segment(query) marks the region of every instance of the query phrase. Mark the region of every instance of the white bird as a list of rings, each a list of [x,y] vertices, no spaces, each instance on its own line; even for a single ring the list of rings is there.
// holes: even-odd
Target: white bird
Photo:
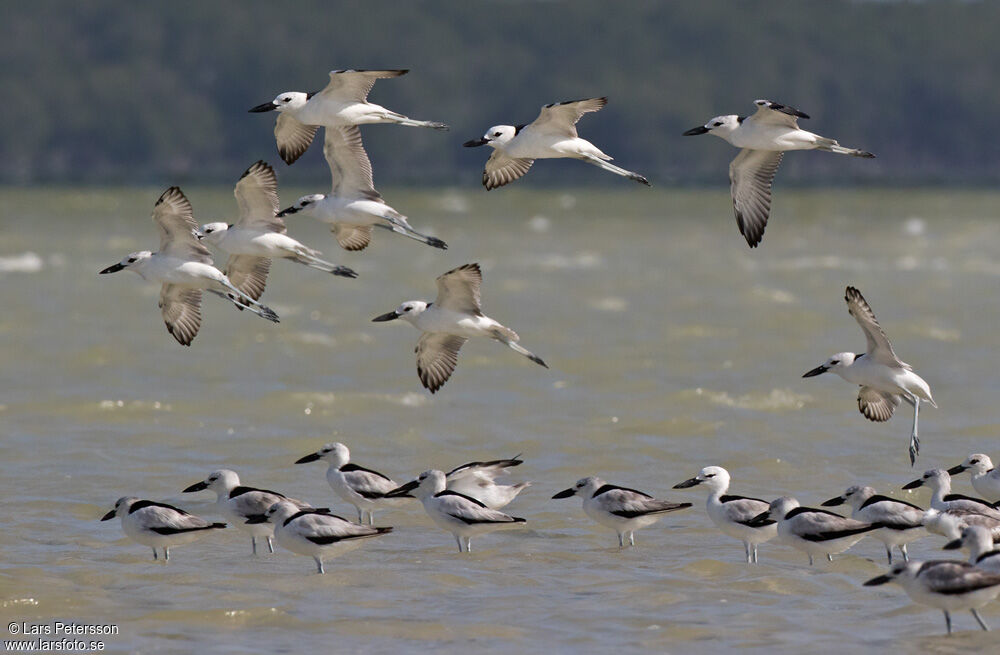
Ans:
[[[453,469],[446,474],[446,484],[448,489],[473,497],[492,509],[501,509],[513,501],[521,491],[531,485],[530,481],[508,485],[495,483],[496,478],[507,474],[509,468],[517,466],[523,463],[519,455],[513,458],[488,461],[469,462]]]
[[[101,270],[100,275],[126,270],[136,272],[145,280],[162,283],[159,305],[168,330],[181,345],[189,346],[200,329],[202,292],[204,290],[230,301],[239,309],[246,309],[272,322],[278,322],[277,314],[234,286],[226,275],[213,266],[211,255],[197,237],[191,204],[178,187],[171,187],[163,193],[154,206],[152,217],[160,231],[160,248],[158,252],[143,251],[131,253],[120,262]]]
[[[349,251],[361,251],[369,245],[374,227],[391,231],[440,249],[447,249],[447,244],[440,239],[417,232],[408,222],[407,217],[385,203],[380,193],[374,189],[372,166],[363,145],[360,130],[355,126],[326,127],[324,153],[331,173],[332,185],[330,194],[311,194],[302,197],[293,205],[277,213],[279,218],[300,213],[328,224],[340,246]]]
[[[912,490],[926,485],[932,490],[931,507],[939,510],[960,509],[978,513],[1000,520],[1000,511],[992,504],[982,499],[963,495],[951,493],[951,476],[943,469],[932,469],[925,472],[922,477],[910,482],[902,487],[905,490]]]
[[[355,507],[358,513],[358,519],[361,524],[373,524],[375,509],[397,505],[404,501],[385,497],[388,492],[396,489],[399,485],[386,475],[350,462],[350,451],[343,443],[332,443],[324,445],[320,450],[297,459],[295,464],[302,464],[321,460],[329,463],[326,478],[329,485],[338,496]]]
[[[244,172],[234,190],[239,209],[239,215],[235,223],[214,222],[203,225],[198,234],[199,238],[230,254],[225,273],[233,285],[248,296],[256,300],[263,294],[272,259],[285,259],[338,276],[354,278],[358,275],[350,268],[334,265],[319,258],[320,252],[306,246],[287,235],[283,219],[277,216],[278,208],[277,181],[274,171],[266,162],[258,161]]]
[[[257,553],[257,537],[265,537],[270,553],[274,552],[272,541],[274,527],[268,523],[258,524],[247,524],[246,519],[263,513],[276,502],[286,500],[301,508],[308,508],[308,504],[298,500],[288,498],[278,492],[241,485],[239,475],[232,470],[221,469],[213,472],[203,481],[193,484],[184,489],[183,493],[191,493],[206,490],[214,491],[217,496],[217,508],[224,517],[239,529],[250,534],[253,554]]]
[[[447,130],[448,126],[444,123],[416,120],[367,101],[367,96],[377,79],[400,77],[410,71],[404,70],[334,70],[329,73],[330,81],[326,87],[317,93],[307,93],[294,91],[281,93],[271,101],[256,106],[248,111],[255,113],[279,111],[274,131],[279,153],[286,164],[292,164],[310,145],[319,126],[334,127],[381,123],[392,123],[409,126]]]
[[[979,569],[965,562],[946,560],[921,561],[896,563],[887,573],[865,581],[864,586],[873,586],[893,582],[900,584],[913,602],[942,610],[945,616],[948,635],[952,632],[950,612],[969,609],[983,630],[989,630],[976,610],[985,605],[1000,595],[1000,575]]]
[[[821,506],[837,506],[847,502],[852,506],[852,518],[868,523],[879,523],[885,526],[872,532],[871,536],[884,543],[889,565],[892,565],[892,548],[897,547],[905,561],[909,560],[906,544],[928,535],[924,525],[925,510],[913,504],[877,494],[874,487],[855,485],[850,487],[841,495],[823,502]]]
[[[919,452],[918,421],[920,402],[925,401],[937,408],[928,384],[907,365],[897,357],[891,344],[869,305],[857,288],[847,286],[845,296],[849,312],[856,320],[866,337],[867,351],[857,355],[851,352],[836,353],[823,364],[805,373],[804,378],[816,376],[829,371],[835,373],[848,382],[859,385],[858,406],[862,414],[871,421],[880,422],[889,420],[902,399],[912,405],[914,409],[909,448],[911,464],[915,464],[916,456]]]
[[[532,123],[524,125],[494,125],[481,138],[467,141],[463,145],[468,148],[488,145],[494,149],[484,168],[482,181],[487,190],[503,186],[516,180],[526,174],[536,159],[561,158],[574,158],[635,181],[648,185],[647,179],[639,174],[614,165],[609,162],[612,158],[590,142],[577,136],[576,124],[585,113],[600,111],[607,103],[607,97],[601,97],[548,104],[543,106],[539,115]]]
[[[710,466],[702,469],[697,476],[675,485],[674,489],[687,488],[702,484],[710,490],[705,507],[709,517],[724,534],[742,541],[745,549],[747,563],[758,563],[757,553],[758,545],[777,537],[776,521],[770,519],[751,525],[752,520],[769,509],[769,503],[761,499],[727,494],[730,482],[730,475],[726,469],[716,466]]]
[[[776,520],[779,540],[808,555],[810,567],[813,565],[813,557],[817,555],[825,555],[829,561],[833,561],[832,555],[844,552],[859,541],[868,533],[883,527],[880,523],[870,523],[844,517],[838,514],[821,509],[802,507],[796,499],[789,497],[780,497],[770,503],[769,509],[761,513],[751,521],[751,525],[762,524],[768,520]]]
[[[976,492],[986,499],[995,503],[1000,501],[1000,470],[996,469],[988,456],[983,454],[971,454],[963,463],[947,470],[950,475],[956,475],[966,470],[970,470],[972,485]]]
[[[840,146],[837,141],[800,129],[797,118],[809,119],[808,115],[794,108],[758,98],[756,113],[749,117],[734,115],[717,116],[704,125],[683,132],[685,136],[711,134],[720,137],[741,150],[729,167],[732,200],[739,229],[751,248],[756,247],[761,241],[770,213],[772,183],[785,151],[814,149],[866,158],[875,158],[874,153]]]
[[[624,548],[626,540],[634,547],[634,531],[655,524],[664,514],[692,507],[691,503],[675,503],[656,499],[638,490],[611,485],[595,475],[577,481],[575,485],[554,495],[553,499],[567,498],[577,495],[582,497],[583,510],[591,519],[601,525],[615,530],[618,536],[620,548]]]
[[[996,549],[996,543],[990,530],[981,526],[969,526],[962,530],[961,537],[947,543],[943,548],[949,550],[961,548],[967,549],[971,555],[968,562],[981,569],[1000,574],[1000,550]]]
[[[443,529],[453,534],[461,552],[471,552],[471,537],[501,529],[521,526],[527,521],[523,518],[515,517],[488,507],[477,499],[446,488],[445,473],[439,470],[430,470],[421,474],[414,480],[389,493],[389,497],[404,497],[411,493],[421,501],[425,510],[434,523]]]
[[[313,558],[320,574],[325,573],[324,563],[325,559],[343,554],[360,546],[363,540],[381,536],[392,531],[393,527],[375,527],[359,525],[333,514],[324,508],[301,509],[291,502],[285,500],[273,504],[264,514],[251,517],[246,522],[252,525],[270,522],[273,526],[275,539],[279,545],[295,553]]]
[[[990,531],[996,541],[1000,541],[1000,519],[985,515],[979,512],[956,508],[952,508],[941,510],[932,507],[925,512],[923,521],[926,529],[930,532],[945,537],[950,540],[958,539],[965,528],[971,526],[980,526]]]
[[[157,548],[162,549],[165,562],[169,560],[169,548],[189,543],[199,538],[209,531],[226,527],[226,523],[211,523],[174,506],[134,497],[122,497],[117,500],[113,509],[102,517],[100,521],[109,521],[117,516],[121,518],[122,529],[128,537],[140,544],[151,547],[153,551],[154,560],[158,559]]]
[[[519,336],[515,332],[482,313],[480,291],[482,276],[479,264],[473,263],[450,270],[437,278],[438,295],[434,302],[410,301],[401,304],[397,309],[374,318],[372,322],[384,322],[401,318],[423,332],[416,347],[418,376],[425,387],[433,394],[444,385],[456,367],[459,350],[470,337],[487,337],[498,341],[543,367],[549,368],[543,360],[518,344]]]

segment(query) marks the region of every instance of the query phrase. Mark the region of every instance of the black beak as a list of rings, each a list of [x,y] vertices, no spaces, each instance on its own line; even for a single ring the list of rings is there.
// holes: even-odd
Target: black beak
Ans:
[[[101,521],[107,521],[112,519],[115,518],[116,514],[116,510],[113,509],[104,515],[100,520]]]
[[[673,486],[674,489],[680,489],[692,487],[697,485],[702,482],[696,478],[691,478]]]
[[[300,208],[292,206],[280,211],[275,215],[278,217],[282,217],[296,213],[300,211]]]
[[[320,459],[319,453],[311,453],[313,454],[306,455],[295,461],[295,464],[300,464],[312,462],[316,461]]]
[[[409,492],[415,489],[419,486],[419,480],[414,480],[410,482],[386,493],[384,497],[388,498],[393,497],[414,497]]]
[[[268,102],[261,104],[254,107],[249,110],[250,113],[260,113],[272,111],[276,109],[277,105],[272,102]]]
[[[822,503],[821,502],[821,506],[838,506],[843,504],[846,500],[841,496],[837,496],[839,497],[832,498]]]
[[[99,274],[108,274],[118,272],[124,269],[125,267],[122,263],[117,263],[102,270],[101,270]]]
[[[556,499],[561,499],[570,497],[574,496],[576,492],[576,488],[568,488],[556,494],[551,498]]]
[[[759,527],[773,523],[775,522],[770,519],[770,511],[768,510],[757,515],[751,519],[745,524],[751,527]]]
[[[484,138],[480,138],[478,139],[470,140],[463,143],[463,147],[477,147],[482,146],[488,143],[488,140]]]
[[[960,464],[951,468],[947,472],[951,475],[956,475],[961,473],[965,471],[968,467]]]
[[[264,514],[258,514],[254,515],[250,515],[245,522],[247,524],[258,524],[267,523],[269,518]]]
[[[682,134],[685,136],[700,135],[708,133],[709,129],[703,126],[699,126],[686,131]]]
[[[183,493],[190,493],[205,490],[208,488],[208,484],[204,481],[199,482],[189,486],[183,490]]]
[[[923,479],[917,479],[903,486],[902,489],[906,490],[910,490],[915,489],[921,487],[924,483]]]
[[[825,365],[821,365],[805,373],[802,377],[807,378],[817,376],[826,372],[830,369]]]
[[[956,539],[949,542],[942,547],[946,550],[951,550],[960,549],[962,545],[962,539]]]
[[[372,319],[372,322],[385,322],[394,320],[399,318],[399,314],[394,310],[393,311],[380,315]]]
[[[875,586],[884,584],[889,582],[893,579],[887,575],[880,575],[865,582],[862,586]]]

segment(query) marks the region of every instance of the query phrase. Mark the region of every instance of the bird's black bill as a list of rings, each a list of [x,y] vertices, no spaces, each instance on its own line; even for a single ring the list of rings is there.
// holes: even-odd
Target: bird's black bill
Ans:
[[[821,502],[821,506],[838,506],[843,504],[846,500],[841,496],[837,496],[839,497],[832,498],[822,503]]]
[[[570,497],[575,495],[575,488],[569,488],[556,494],[551,498],[555,499],[561,499]]]
[[[114,273],[122,270],[126,267],[121,263],[117,263],[102,270],[101,270],[99,274],[105,274]]]
[[[750,527],[760,527],[768,524],[770,520],[770,513],[768,510],[757,515],[748,521],[747,521],[746,525]]]
[[[189,486],[182,491],[185,493],[190,493],[205,490],[209,487],[205,481],[200,482],[196,483]]]
[[[801,377],[806,378],[817,376],[826,372],[830,369],[825,365],[822,365],[809,371]]]
[[[683,133],[684,136],[700,135],[705,134],[709,132],[708,128],[703,126],[699,126],[688,130]]]
[[[415,489],[419,486],[419,481],[415,480],[410,482],[386,493],[384,497],[388,498],[397,497],[413,497],[409,492]]]
[[[107,521],[112,519],[115,518],[116,514],[116,510],[111,510],[103,516],[100,520],[101,521]]]
[[[385,322],[394,320],[400,317],[395,310],[392,311],[378,316],[372,319],[372,322]]]
[[[880,575],[865,582],[863,586],[875,586],[884,584],[889,582],[893,579],[887,575]]]
[[[250,515],[245,522],[247,524],[258,524],[267,523],[269,518],[264,514]]]
[[[470,140],[463,143],[463,147],[477,147],[482,146],[487,144],[489,142],[484,138],[480,138],[478,139]]]
[[[312,462],[316,461],[320,459],[319,453],[311,453],[313,454],[306,455],[295,461],[295,464],[300,464]]]
[[[698,485],[701,481],[696,478],[691,478],[673,486],[674,489],[680,489],[692,487]]]
[[[955,475],[959,474],[963,472],[968,468],[963,465],[958,465],[946,470],[951,475]]]
[[[275,215],[278,217],[282,217],[293,214],[297,213],[300,209],[293,206],[280,211]]]
[[[250,113],[260,113],[272,111],[276,109],[277,105],[272,102],[266,102],[268,103],[263,103],[254,107],[249,110]]]
[[[906,490],[910,490],[918,488],[924,484],[923,479],[917,479],[903,486],[902,489]]]
[[[962,544],[962,539],[956,539],[949,542],[943,546],[943,549],[948,550],[955,550],[961,548]]]

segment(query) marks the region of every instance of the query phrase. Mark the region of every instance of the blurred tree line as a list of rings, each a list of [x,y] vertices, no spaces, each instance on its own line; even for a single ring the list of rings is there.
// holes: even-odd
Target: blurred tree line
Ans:
[[[879,155],[871,162],[818,154],[789,156],[781,176],[784,183],[993,183],[1000,180],[1000,158],[992,124],[999,110],[1000,4],[988,2],[855,2],[826,0],[653,2],[557,1],[208,1],[140,2],[36,0],[1,4],[0,84],[3,94],[0,134],[0,184],[231,183],[259,157],[278,164],[272,133],[274,115],[248,114],[247,109],[287,90],[318,90],[327,83],[327,71],[336,68],[411,68],[409,76],[377,83],[370,97],[373,101],[417,118],[446,121],[453,129],[446,133],[391,126],[370,126],[363,131],[379,185],[423,184],[476,186],[487,152],[460,147],[493,124],[530,122],[543,103],[601,95],[611,98],[606,110],[582,119],[580,131],[628,168],[645,173],[654,184],[726,184],[726,167],[735,151],[714,137],[686,138],[679,134],[719,113],[752,113],[754,98],[765,97],[798,107],[814,117],[803,126]],[[566,162],[535,167],[527,184],[621,184],[621,180]],[[293,183],[320,183],[328,177],[320,147],[314,147],[292,169],[279,165],[279,175]]]

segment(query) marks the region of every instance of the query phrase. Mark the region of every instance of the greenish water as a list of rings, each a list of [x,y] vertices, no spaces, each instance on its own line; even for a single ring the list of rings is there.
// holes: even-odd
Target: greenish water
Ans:
[[[804,380],[800,376],[836,351],[864,349],[864,340],[841,299],[847,283],[862,288],[901,356],[929,381],[941,409],[921,412],[922,453],[916,470],[956,464],[970,452],[998,453],[996,337],[1000,242],[995,216],[1000,194],[962,191],[780,191],[762,248],[750,251],[736,229],[725,189],[685,192],[627,187],[601,191],[386,192],[389,202],[451,245],[445,253],[381,232],[367,252],[344,254],[320,224],[293,218],[289,233],[361,274],[348,281],[284,262],[275,262],[265,299],[283,318],[276,326],[207,297],[202,331],[188,350],[168,336],[156,307],[157,291],[133,275],[97,276],[129,251],[157,247],[150,209],[161,189],[0,190],[0,280],[5,308],[0,317],[0,496],[7,528],[0,533],[0,611],[8,621],[117,623],[121,634],[106,639],[111,652],[292,652],[357,650],[691,652],[698,650],[943,652],[983,650],[992,643],[966,613],[955,616],[959,633],[945,640],[940,612],[913,607],[899,587],[863,588],[860,583],[884,569],[882,544],[866,539],[832,563],[807,568],[804,555],[776,543],[764,544],[759,567],[744,566],[742,546],[717,532],[704,513],[704,495],[669,488],[712,463],[729,468],[736,493],[770,498],[787,493],[813,505],[859,482],[893,494],[915,475],[906,458],[909,409],[886,424],[870,424],[857,413],[854,389],[833,376]],[[117,497],[130,494],[171,502],[213,517],[212,495],[179,493],[220,466],[236,469],[246,484],[274,489],[352,514],[327,487],[322,466],[292,466],[295,459],[334,439],[346,442],[358,462],[403,480],[428,468],[525,453],[513,479],[535,482],[507,509],[528,519],[528,528],[478,538],[471,556],[459,556],[451,536],[433,527],[419,505],[380,513],[378,522],[397,531],[327,564],[327,576],[317,576],[310,560],[284,552],[252,559],[245,536],[230,529],[174,551],[167,566],[122,536],[118,521],[98,523]],[[433,398],[418,385],[413,353],[418,333],[407,325],[369,322],[406,299],[433,299],[435,275],[472,260],[484,265],[483,307],[551,365],[547,372],[495,343],[469,343],[452,380]],[[618,553],[615,536],[588,521],[576,500],[550,501],[551,495],[589,474],[695,506],[637,534],[638,547]],[[235,210],[230,188],[186,188],[199,222],[230,218]],[[940,537],[911,545],[917,558],[942,557]],[[1000,608],[985,609],[985,620],[1000,626]],[[281,189],[286,205],[300,192]],[[909,497],[926,505],[926,491]]]

